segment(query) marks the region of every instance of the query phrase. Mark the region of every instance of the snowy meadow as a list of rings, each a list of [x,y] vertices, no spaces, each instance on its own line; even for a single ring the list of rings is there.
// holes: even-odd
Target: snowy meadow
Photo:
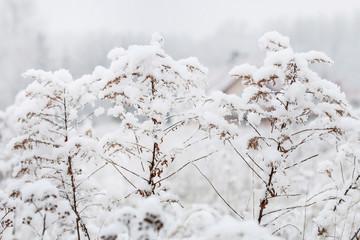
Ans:
[[[136,239],[265,239],[360,239],[360,206],[359,135],[360,123],[358,111],[354,110],[337,85],[323,78],[311,68],[312,64],[332,65],[333,61],[325,54],[317,51],[297,52],[291,48],[289,38],[277,32],[267,32],[258,40],[260,50],[267,53],[261,67],[245,64],[233,67],[228,76],[242,84],[239,94],[227,94],[220,91],[207,92],[208,69],[193,57],[175,60],[163,50],[164,40],[158,33],[153,34],[150,44],[113,49],[108,53],[109,65],[96,67],[92,72],[77,79],[64,69],[52,72],[30,69],[22,75],[33,82],[18,93],[15,102],[0,114],[0,158],[1,164],[0,239],[99,239],[103,240]]]

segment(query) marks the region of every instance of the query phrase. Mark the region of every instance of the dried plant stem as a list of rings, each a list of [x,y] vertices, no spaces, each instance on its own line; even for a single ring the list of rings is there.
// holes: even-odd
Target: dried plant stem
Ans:
[[[262,218],[264,216],[263,212],[266,207],[266,206],[268,203],[269,193],[272,197],[274,191],[272,187],[272,184],[273,176],[275,173],[276,172],[274,167],[271,167],[271,171],[269,175],[269,179],[267,184],[266,185],[265,195],[263,199],[261,200],[260,204],[260,208],[258,218],[258,222],[260,226]]]
[[[212,152],[206,155],[190,161],[185,164],[177,170],[173,172],[169,175],[163,178],[162,178],[156,182],[155,181],[155,185],[156,185],[161,182],[171,177],[182,170],[183,169],[190,164],[194,162],[196,162],[205,158],[213,154],[218,151],[213,151],[215,152]]]
[[[352,189],[354,185],[360,178],[360,173],[355,180],[355,182],[354,180],[346,190],[343,195],[346,196],[351,189]],[[333,211],[336,211],[338,205],[339,205],[343,202],[345,201],[342,197],[335,206],[334,205]]]
[[[304,216],[303,229],[302,236],[302,240],[305,240],[306,228],[307,211],[307,208],[305,207],[304,210]],[[308,190],[307,188],[306,195],[305,204],[306,207],[308,200],[307,199],[308,194]]]
[[[155,194],[155,191],[156,185],[154,181],[154,179],[156,176],[156,168],[155,163],[156,165],[156,155],[159,150],[158,144],[156,142],[153,144],[152,159],[152,160],[149,167],[150,172],[149,176],[148,183],[151,187],[151,190],[152,194]]]
[[[288,169],[298,165],[309,160],[318,156],[319,156],[319,154],[315,154],[315,155],[309,157],[299,162],[287,167],[284,168],[287,169]]]
[[[360,227],[354,234],[350,240],[356,240],[360,239]]]
[[[297,208],[308,207],[313,205],[317,203],[318,202],[313,202],[305,205],[301,205],[289,207],[281,209],[275,210],[268,212],[263,215],[264,216],[274,213],[281,211],[292,210]]]
[[[292,224],[287,224],[283,226],[274,231],[272,234],[273,235],[277,232],[286,227],[290,226],[294,228],[300,232],[298,233],[301,233],[300,229],[294,225]]]
[[[191,162],[191,163],[199,172],[207,181],[209,183],[216,193],[230,209],[239,217],[244,220],[244,217],[239,214],[223,197],[218,191],[206,175],[199,169],[197,165],[194,164],[196,163]]]
[[[265,180],[263,180],[263,179],[254,169],[246,160],[241,154],[234,146],[230,140],[228,140],[228,141],[232,147],[235,151],[241,158],[246,164],[255,174],[258,177],[266,184],[267,184]]]
[[[89,240],[90,240],[90,237],[87,228],[85,224],[81,223],[81,217],[77,207],[78,207],[77,198],[77,188],[75,183],[75,179],[74,172],[72,166],[72,157],[70,156],[69,155],[67,160],[68,168],[67,173],[70,177],[72,193],[72,200],[71,207],[73,211],[76,216],[76,228],[77,236],[78,240],[81,240],[80,234],[80,230],[82,229]],[[64,142],[68,142],[68,120],[67,107],[66,100],[65,98],[63,103],[64,109],[64,125],[66,134],[65,137]]]

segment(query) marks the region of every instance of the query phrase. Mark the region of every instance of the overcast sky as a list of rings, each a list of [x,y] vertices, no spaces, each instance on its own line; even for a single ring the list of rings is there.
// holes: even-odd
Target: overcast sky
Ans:
[[[103,29],[109,30],[120,33],[128,32],[149,34],[156,31],[160,32],[165,35],[170,34],[184,35],[198,40],[214,33],[223,24],[230,21],[235,22],[245,22],[248,27],[248,31],[257,28],[270,20],[282,18],[286,21],[291,21],[300,18],[319,17],[324,19],[339,16],[345,16],[350,17],[360,9],[360,0],[304,0],[298,1],[284,0],[187,0],[83,0],[36,0],[38,4],[36,8],[37,15],[42,17],[41,27],[48,31],[56,33],[97,31]]]

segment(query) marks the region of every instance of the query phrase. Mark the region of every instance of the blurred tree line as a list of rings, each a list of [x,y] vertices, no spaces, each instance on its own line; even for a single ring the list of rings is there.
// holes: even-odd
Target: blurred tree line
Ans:
[[[335,61],[335,66],[331,68],[320,66],[315,66],[316,70],[324,77],[339,84],[355,106],[360,101],[357,96],[360,89],[360,84],[357,83],[360,72],[357,61],[357,57],[360,53],[360,12],[351,18],[340,16],[330,19],[314,18],[301,18],[292,22],[280,20],[269,21],[260,29],[250,29],[251,23],[227,22],[210,36],[198,41],[179,35],[169,35],[162,33],[168,40],[165,50],[177,59],[192,55],[197,56],[201,62],[208,66],[214,79],[210,78],[210,87],[220,80],[216,77],[225,75],[215,73],[227,72],[235,65],[248,62],[259,66],[263,58],[262,54],[257,51],[256,41],[263,32],[271,30],[277,30],[293,39],[292,46],[299,51],[307,51],[314,48],[328,53]],[[54,71],[60,68],[69,69],[76,78],[91,71],[96,65],[107,65],[106,53],[115,46],[128,47],[130,43],[144,44],[148,38],[147,34],[134,32],[125,34],[113,32],[104,29],[100,32],[92,32],[75,34],[64,33],[60,35],[49,34],[40,27],[42,22],[47,21],[40,16],[36,16],[36,2],[28,0],[0,0],[0,28],[1,32],[0,45],[0,109],[6,108],[14,99],[16,93],[27,85],[27,81],[22,78],[21,74],[30,68],[34,68]]]

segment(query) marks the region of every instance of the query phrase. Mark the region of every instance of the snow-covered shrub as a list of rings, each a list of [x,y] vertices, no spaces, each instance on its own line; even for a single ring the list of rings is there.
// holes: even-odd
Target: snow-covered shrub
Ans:
[[[192,109],[204,96],[203,87],[205,83],[207,69],[202,66],[195,57],[181,60],[175,60],[165,53],[161,47],[163,40],[159,35],[154,34],[151,45],[139,46],[130,46],[127,50],[120,48],[113,49],[108,56],[112,62],[108,69],[97,69],[96,74],[100,75],[99,87],[101,90],[99,94],[100,99],[106,99],[111,101],[114,105],[106,112],[110,115],[121,120],[117,131],[106,135],[101,141],[103,144],[105,153],[104,158],[121,172],[122,176],[133,188],[135,192],[143,196],[149,196],[167,190],[163,182],[177,172],[165,170],[171,165],[185,152],[199,141],[200,134],[192,129],[200,115],[187,109]],[[186,164],[190,164],[193,159],[187,159]]]
[[[254,189],[255,203],[258,223],[289,239],[293,239],[305,236],[307,229],[311,229],[313,225],[307,218],[306,213],[312,217],[316,216],[316,212],[323,207],[322,198],[328,194],[321,194],[324,189],[324,184],[332,184],[333,179],[341,179],[340,171],[325,170],[330,177],[330,182],[323,179],[316,174],[315,163],[326,161],[337,162],[346,166],[345,159],[337,160],[338,147],[351,141],[358,145],[358,134],[354,130],[359,127],[358,117],[349,104],[338,86],[322,78],[310,69],[309,64],[316,62],[331,64],[332,60],[323,53],[314,51],[303,53],[295,53],[290,46],[289,39],[276,32],[269,32],[260,38],[259,43],[261,48],[267,50],[264,66],[259,68],[246,64],[235,67],[229,74],[234,77],[240,78],[244,87],[239,100],[241,104],[231,102],[232,111],[237,114],[239,121],[253,129],[253,133],[228,142],[234,149],[241,160],[245,162],[257,179]],[[326,231],[321,221],[316,221],[319,229],[318,233],[319,237]],[[346,229],[350,226],[340,225]],[[356,177],[352,176],[353,182]],[[307,210],[308,207],[314,211]]]
[[[89,219],[93,219],[99,205],[98,199],[102,194],[102,190],[97,188],[96,183],[92,181],[92,177],[100,163],[97,158],[97,141],[92,136],[92,131],[89,125],[82,126],[86,121],[84,109],[87,105],[91,104],[95,99],[89,88],[89,78],[85,77],[74,82],[68,71],[62,70],[53,73],[41,71],[30,70],[23,75],[35,79],[22,94],[22,100],[14,106],[19,123],[20,135],[12,139],[10,146],[16,151],[15,156],[18,160],[18,164],[13,172],[14,178],[8,181],[7,188],[11,198],[20,200],[22,204],[16,207],[16,222],[22,221],[22,225],[16,223],[14,232],[24,232],[23,226],[27,226],[32,233],[33,239],[53,239],[61,237],[67,238],[73,235],[83,236],[89,239],[93,229],[89,229],[88,225]]]

